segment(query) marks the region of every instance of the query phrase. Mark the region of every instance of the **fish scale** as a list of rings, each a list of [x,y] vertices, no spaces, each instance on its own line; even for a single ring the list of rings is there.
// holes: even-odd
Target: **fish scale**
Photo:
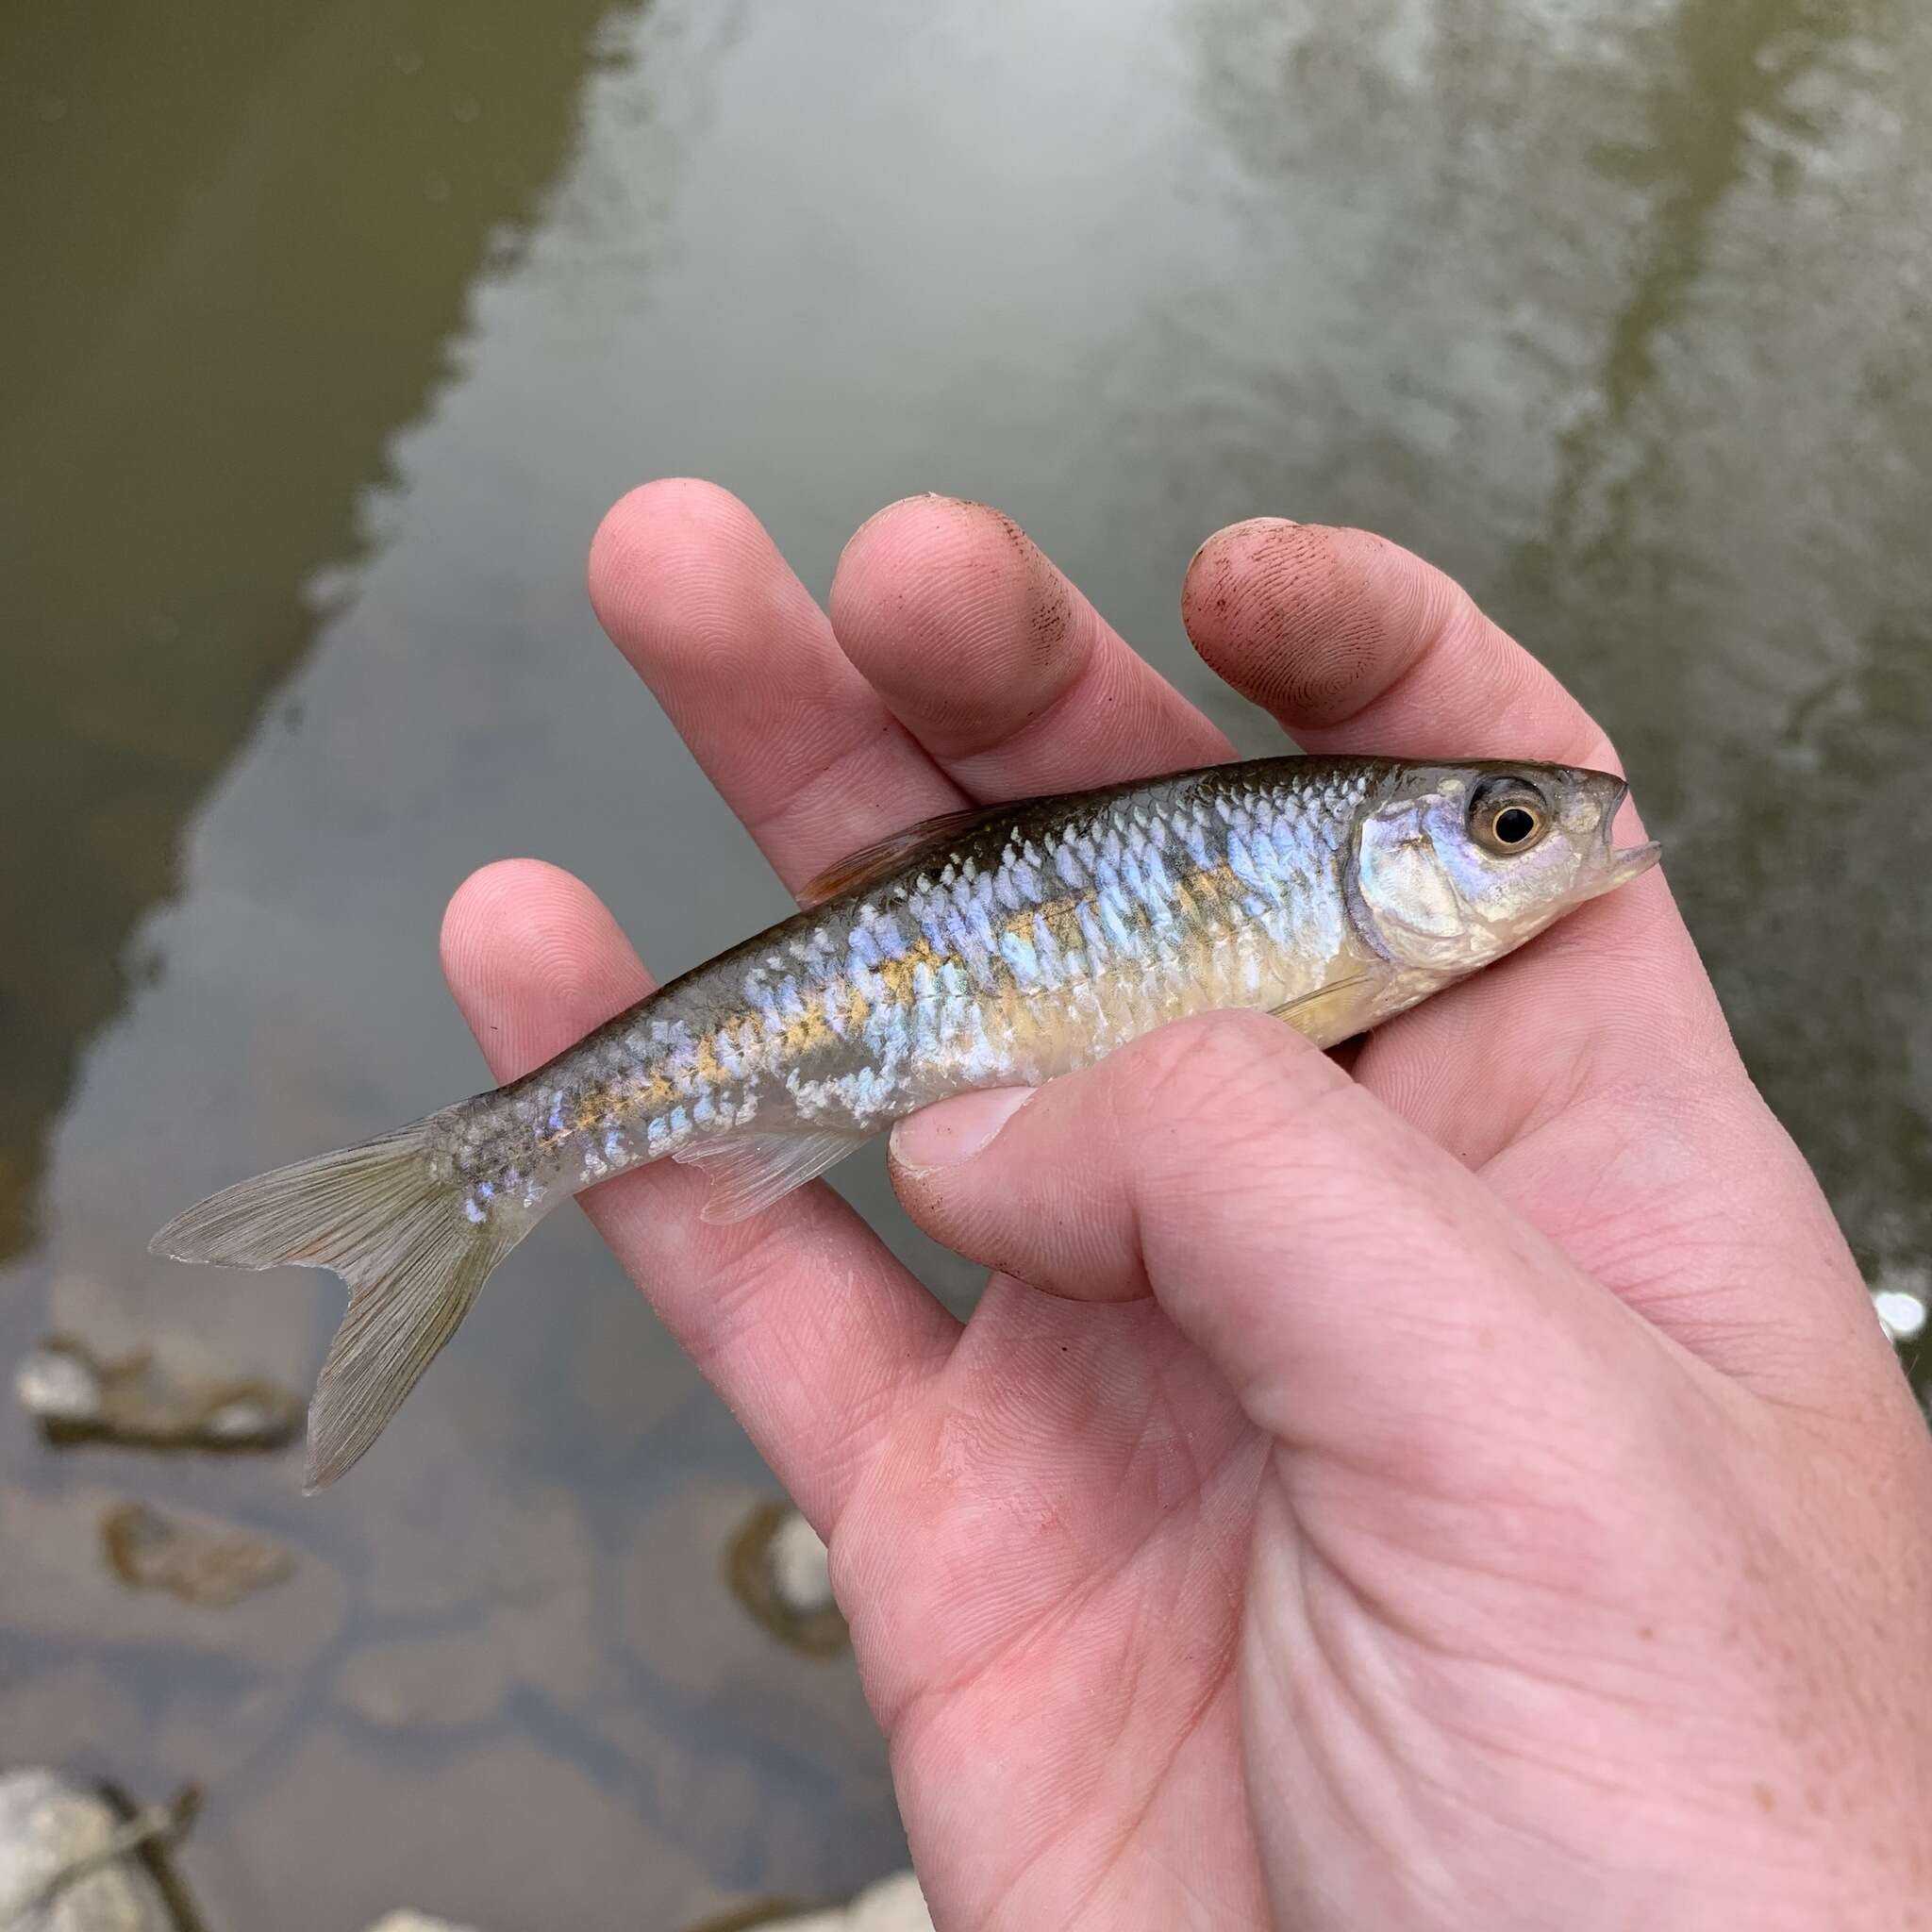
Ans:
[[[492,1189],[487,1211],[517,1211],[556,1184],[589,1183],[633,1164],[750,1126],[841,1128],[861,1138],[953,1091],[1037,1082],[1074,1069],[1163,1022],[1231,1004],[1277,1008],[1316,990],[1343,959],[1372,957],[1347,933],[1336,875],[1366,775],[1311,786],[1295,760],[1274,781],[1214,773],[1103,799],[1020,837],[1011,826],[991,826],[931,853],[913,872],[812,910],[669,985],[581,1048],[507,1092],[476,1101],[482,1131],[463,1146],[456,1170]],[[506,1189],[500,1163],[516,1145],[517,1186]]]
[[[712,1179],[707,1216],[728,1220],[763,1209],[906,1114],[965,1091],[1041,1082],[1075,1071],[1169,1022],[1228,1008],[1277,1012],[1322,1046],[1379,1024],[1515,947],[1563,912],[1644,869],[1656,848],[1618,854],[1609,842],[1622,780],[1568,767],[1289,757],[1235,764],[963,814],[911,828],[834,871],[838,891],[806,892],[806,910],[668,984],[531,1074],[385,1136],[239,1183],[193,1208],[155,1237],[158,1252],[246,1267],[309,1261],[343,1274],[352,1296],[311,1406],[309,1487],[331,1481],[361,1455],[459,1321],[491,1270],[555,1206],[590,1186],[665,1157],[699,1165]],[[1511,845],[1498,827],[1530,825]]]

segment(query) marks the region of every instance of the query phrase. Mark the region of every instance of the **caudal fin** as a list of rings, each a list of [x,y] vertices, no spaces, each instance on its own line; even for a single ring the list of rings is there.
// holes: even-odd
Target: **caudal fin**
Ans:
[[[183,1260],[258,1269],[288,1264],[325,1266],[340,1274],[352,1290],[347,1311],[329,1351],[309,1410],[306,1490],[311,1493],[338,1479],[367,1450],[466,1314],[487,1276],[533,1223],[498,1211],[479,1223],[466,1213],[467,1190],[459,1180],[438,1177],[430,1141],[441,1119],[434,1116],[377,1139],[294,1163],[225,1188],[186,1211],[153,1236],[150,1251]]]

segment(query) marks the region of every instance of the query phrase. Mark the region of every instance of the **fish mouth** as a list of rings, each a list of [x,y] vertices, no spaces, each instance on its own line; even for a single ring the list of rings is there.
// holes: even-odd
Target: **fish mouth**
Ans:
[[[1601,819],[1607,870],[1602,890],[1610,891],[1628,883],[1655,866],[1661,858],[1661,844],[1654,840],[1621,849],[1614,842],[1614,824],[1629,792],[1628,783],[1621,778],[1612,780],[1614,791],[1607,799]]]

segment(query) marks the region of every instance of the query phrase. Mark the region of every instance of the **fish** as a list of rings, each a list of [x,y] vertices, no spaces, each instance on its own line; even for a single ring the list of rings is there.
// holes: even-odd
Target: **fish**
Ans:
[[[1559,917],[1646,872],[1660,848],[1613,843],[1626,781],[1607,773],[1545,763],[1293,755],[1217,765],[1069,794],[981,807],[921,822],[848,856],[801,891],[799,913],[669,982],[529,1074],[386,1134],[236,1183],[190,1208],[153,1237],[155,1254],[240,1268],[321,1265],[343,1277],[351,1295],[309,1406],[307,1491],[334,1483],[366,1452],[467,1312],[490,1274],[552,1209],[588,1188],[659,1158],[696,1165],[709,1179],[704,1217],[727,1223],[763,1211],[902,1117],[963,1091],[1039,1084],[1084,1067],[1169,1022],[1221,1008],[1272,1012],[1324,1048],[1368,1031],[1524,944]]]

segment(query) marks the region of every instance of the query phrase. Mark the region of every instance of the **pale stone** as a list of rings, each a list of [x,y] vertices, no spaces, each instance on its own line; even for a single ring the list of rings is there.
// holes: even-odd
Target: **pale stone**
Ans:
[[[125,1823],[102,1798],[69,1785],[50,1770],[29,1769],[0,1777],[0,1923],[10,1932],[178,1932],[155,1878],[132,1857],[125,1857],[74,1877],[45,1903],[21,1912],[20,1907],[58,1874],[104,1850]]]
[[[916,1876],[908,1871],[882,1880],[866,1890],[843,1908],[812,1911],[802,1916],[790,1916],[761,1922],[758,1932],[935,1932]]]
[[[16,1398],[56,1445],[96,1439],[136,1446],[195,1447],[225,1452],[276,1449],[291,1441],[301,1428],[307,1407],[292,1391],[258,1378],[181,1376],[165,1371],[146,1346],[121,1357],[106,1356],[75,1335],[57,1333],[46,1337],[22,1360],[15,1376]]]
[[[834,1603],[827,1546],[811,1524],[796,1508],[789,1511],[771,1535],[767,1553],[774,1586],[782,1602],[796,1613],[805,1614],[830,1608]]]

